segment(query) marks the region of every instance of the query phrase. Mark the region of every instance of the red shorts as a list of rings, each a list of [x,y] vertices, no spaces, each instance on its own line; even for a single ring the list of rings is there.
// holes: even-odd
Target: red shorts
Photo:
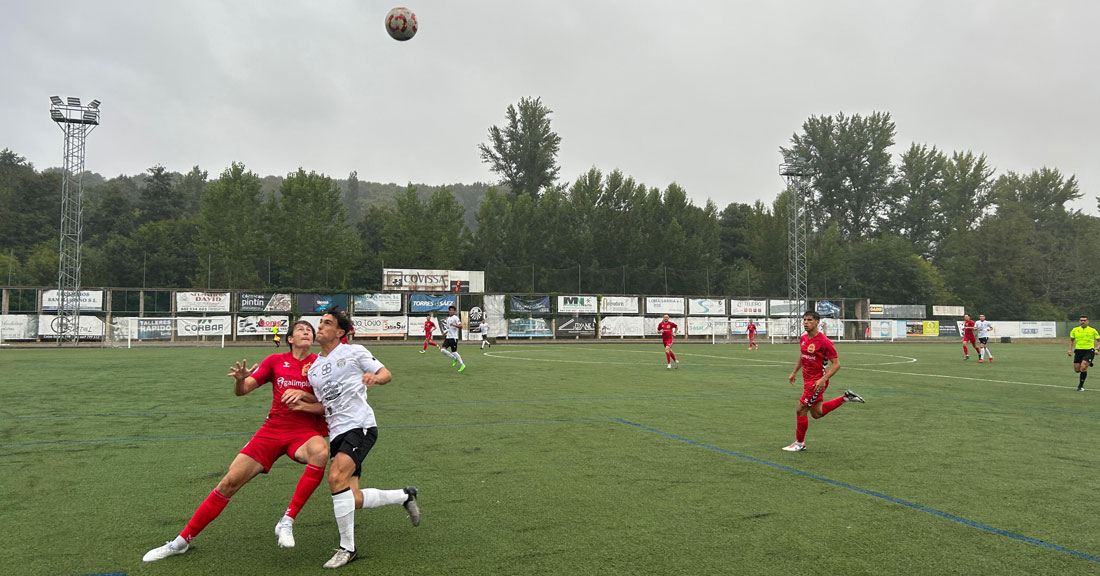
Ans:
[[[314,436],[324,436],[320,431],[306,427],[290,428],[273,427],[265,424],[254,435],[250,441],[239,452],[250,457],[262,465],[267,473],[276,460],[284,454],[293,459],[297,450]]]
[[[433,334],[428,333],[430,334],[425,334],[425,335],[424,339],[427,341],[431,341],[433,337]]]
[[[963,343],[968,343],[968,342],[974,345],[975,346],[977,346],[977,342],[975,337],[971,335],[972,336],[964,336],[963,339]]]
[[[674,341],[670,338],[664,338],[663,341],[663,346],[672,346]]]
[[[804,384],[804,390],[800,400],[801,404],[805,406],[810,407],[819,402],[824,394],[828,387],[828,380],[825,386],[820,392],[815,391],[814,386],[810,384]]]

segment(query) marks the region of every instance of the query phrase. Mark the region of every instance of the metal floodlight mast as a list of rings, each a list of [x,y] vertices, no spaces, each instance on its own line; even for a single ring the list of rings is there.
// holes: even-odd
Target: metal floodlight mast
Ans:
[[[74,343],[79,343],[80,291],[82,220],[82,200],[83,196],[82,177],[85,170],[85,138],[100,122],[99,100],[94,100],[87,106],[82,106],[79,98],[69,96],[65,102],[60,97],[51,96],[50,117],[64,133],[64,145],[58,279],[58,308],[54,328],[59,346],[68,339]]]
[[[801,333],[801,313],[808,310],[807,280],[808,210],[807,196],[810,192],[810,170],[801,160],[788,155],[780,166],[780,175],[784,177],[791,192],[788,207],[788,300],[794,308],[790,321],[789,333],[796,337]]]

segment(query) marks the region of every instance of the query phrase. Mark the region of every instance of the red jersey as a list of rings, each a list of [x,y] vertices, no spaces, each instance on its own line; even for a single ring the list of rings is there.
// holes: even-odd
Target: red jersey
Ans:
[[[665,341],[671,341],[677,328],[676,324],[669,321],[663,321],[658,324],[657,329]]]
[[[757,330],[757,326],[753,323],[749,323],[747,329],[748,337],[751,339],[755,337]]]
[[[963,334],[964,340],[975,340],[975,322],[973,319],[964,321],[963,326]]]
[[[825,373],[824,364],[826,360],[835,360],[838,355],[832,342],[824,333],[819,331],[812,339],[808,334],[803,334],[800,339],[801,359],[804,385],[808,386],[820,379]]]
[[[291,410],[281,399],[284,392],[291,388],[303,389],[312,395],[314,391],[309,383],[307,374],[309,368],[317,358],[317,354],[311,354],[304,360],[297,360],[291,352],[275,354],[264,359],[250,376],[261,384],[272,383],[273,389],[273,397],[271,409],[264,424],[290,428],[304,427],[316,430],[323,435],[328,435],[323,416],[305,412]]]
[[[426,337],[430,337],[433,333],[433,331],[436,325],[431,319],[427,319],[424,325],[425,335]]]

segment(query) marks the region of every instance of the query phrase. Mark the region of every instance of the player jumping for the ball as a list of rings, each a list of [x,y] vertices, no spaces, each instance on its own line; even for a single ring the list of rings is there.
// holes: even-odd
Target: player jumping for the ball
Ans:
[[[849,401],[864,403],[863,397],[847,389],[842,396],[822,403],[820,399],[829,385],[829,380],[840,368],[840,362],[834,345],[826,335],[818,330],[820,315],[815,311],[808,311],[803,316],[803,325],[806,332],[800,339],[800,354],[799,359],[789,377],[790,383],[795,384],[797,373],[801,368],[804,382],[803,392],[796,410],[796,441],[782,449],[793,452],[805,450],[805,437],[809,422],[807,414],[816,419],[820,418]],[[824,367],[826,361],[830,364],[826,372]]]

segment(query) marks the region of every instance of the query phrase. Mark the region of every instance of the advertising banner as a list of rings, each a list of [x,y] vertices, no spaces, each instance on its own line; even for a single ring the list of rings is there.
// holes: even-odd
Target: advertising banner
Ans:
[[[644,326],[643,335],[648,336],[659,336],[660,334],[657,330],[657,326],[662,320],[661,318],[647,317],[644,322]],[[674,317],[670,316],[670,322],[676,324],[678,328],[676,334],[676,338],[684,337],[687,326],[687,321],[685,317]]]
[[[177,321],[177,335],[187,337],[232,335],[232,320],[230,316],[215,316],[204,318],[179,318]]]
[[[965,314],[965,310],[963,306],[937,306],[933,305],[933,316],[937,317],[948,316],[960,317]]]
[[[38,315],[2,315],[0,318],[0,340],[33,340],[37,338],[38,330]]]
[[[127,334],[132,329],[136,329],[136,338],[139,340],[171,340],[173,329],[173,321],[169,319],[132,318],[127,318],[125,324]]]
[[[544,318],[512,318],[508,320],[508,338],[539,337],[553,337],[548,320]],[[546,298],[548,306],[549,298]]]
[[[691,315],[714,316],[726,316],[726,299],[693,298],[688,299],[688,312]]]
[[[637,297],[608,296],[603,296],[600,300],[600,314],[638,314],[640,310],[639,305],[639,301]]]
[[[727,329],[725,323],[719,321],[725,318],[689,317],[687,320],[687,334],[695,336],[704,335],[708,336],[715,334],[724,336]]]
[[[795,317],[800,316],[805,312],[804,303],[800,303],[792,300],[778,299],[773,300],[769,300],[769,316],[774,317]]]
[[[80,307],[81,311],[104,311],[104,292],[99,290],[80,290],[79,295]],[[60,290],[44,290],[42,298],[42,311],[57,311],[59,307]],[[70,300],[66,305],[66,310],[74,310],[74,303]],[[76,293],[68,295],[68,298],[72,298]]]
[[[504,319],[505,313],[505,303],[503,295],[486,295],[483,299],[485,321],[489,323],[490,330],[489,333],[491,337],[502,337],[506,335],[507,331],[507,324]]]
[[[402,294],[392,294],[376,293],[370,294],[354,295],[353,301],[355,314],[361,314],[371,312],[402,312]]]
[[[934,321],[906,320],[906,337],[939,337],[939,321]]]
[[[510,297],[510,305],[512,313],[517,314],[545,314],[551,312],[549,296],[536,297],[531,299],[518,297],[514,295]]]
[[[176,292],[176,312],[230,312],[230,292]]]
[[[871,318],[919,319],[924,319],[926,316],[926,307],[923,305],[901,305],[871,304],[869,309]]]
[[[644,321],[646,320],[641,317],[631,316],[609,316],[601,318],[599,330],[601,338],[630,336],[628,337],[635,337],[642,336],[644,331]]]
[[[560,314],[597,314],[597,296],[557,296],[557,312]]]
[[[410,328],[408,318],[404,316],[354,316],[353,321],[356,337],[403,337]],[[423,321],[420,325],[422,335]]]
[[[954,322],[942,322],[939,326],[939,336],[942,338],[961,338],[958,325]]]
[[[332,306],[337,306],[342,311],[347,311],[349,299],[347,295],[343,294],[324,294],[308,293],[308,294],[297,294],[297,310],[299,314],[321,314],[327,309]]]
[[[247,312],[281,312],[288,313],[292,311],[292,302],[290,294],[278,293],[254,293],[242,292],[238,294],[238,306],[237,311],[242,313]]]
[[[104,337],[105,324],[101,318],[94,316],[87,316],[81,315],[79,318],[79,338],[84,339],[97,339]],[[41,337],[51,337],[56,338],[60,333],[64,333],[61,323],[67,320],[61,317],[50,315],[38,315],[38,335]]]
[[[729,325],[730,334],[735,335],[743,335],[747,336],[748,332],[748,326],[750,319],[741,319],[731,318]],[[757,336],[765,335],[768,333],[767,326],[768,322],[764,321],[757,321],[755,323],[757,327]],[[718,335],[722,335],[720,331]]]
[[[815,309],[821,317],[835,317],[839,316],[841,312],[841,307],[828,300],[818,300],[815,304]]]
[[[732,316],[750,316],[761,317],[766,315],[767,309],[767,302],[764,300],[731,300],[729,306],[729,314]]]
[[[451,289],[449,274],[449,270],[425,269],[396,269],[388,268],[383,270],[383,279],[382,286],[384,290],[435,292],[443,292]]]
[[[423,314],[430,311],[439,312],[446,314],[450,306],[457,306],[456,296],[452,294],[440,296],[436,296],[425,294],[411,294],[409,298],[409,312]]]
[[[1020,338],[1056,338],[1056,322],[1037,322],[1025,321],[1019,323]]]
[[[870,322],[871,336],[872,339],[897,339],[906,337],[907,325],[905,321],[901,320],[874,320]]]
[[[288,333],[290,328],[289,318],[281,316],[237,316],[237,323],[236,334],[240,336],[253,335],[269,336],[275,334],[273,329],[277,329],[279,334],[284,335]]]
[[[595,338],[597,331],[597,324],[595,316],[578,316],[574,317],[564,317],[558,318],[555,327],[555,334],[557,338]]]
[[[407,335],[417,337],[421,339],[424,337],[424,325],[428,317],[426,316],[407,316],[407,322],[408,326],[407,331]],[[436,337],[442,337],[443,333],[442,328],[442,322],[446,319],[436,316],[433,320],[435,326],[433,329],[433,335]]]
[[[684,299],[675,297],[645,297],[646,307],[646,314],[651,315],[663,314],[678,315],[685,314]]]

